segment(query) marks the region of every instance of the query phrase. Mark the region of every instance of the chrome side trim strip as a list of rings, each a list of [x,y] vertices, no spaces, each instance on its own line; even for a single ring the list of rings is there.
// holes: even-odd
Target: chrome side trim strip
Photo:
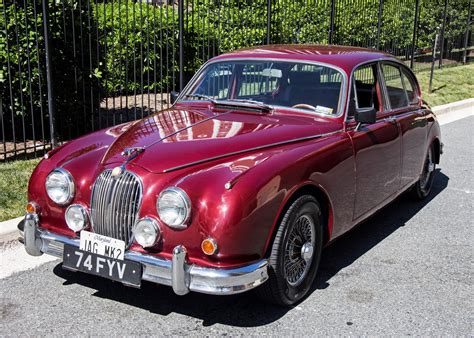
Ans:
[[[309,136],[295,139],[282,141],[246,149],[241,150],[220,155],[188,163],[178,166],[169,168],[164,170],[163,172],[166,173],[177,170],[200,164],[232,156],[241,154],[260,150],[278,146],[309,140],[320,138],[343,132],[343,128],[335,131],[322,134],[314,135]]]

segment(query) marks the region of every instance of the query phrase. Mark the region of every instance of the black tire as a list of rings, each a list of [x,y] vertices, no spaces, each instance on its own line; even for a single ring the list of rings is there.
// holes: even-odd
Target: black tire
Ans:
[[[422,200],[430,194],[434,179],[436,171],[435,154],[435,149],[433,144],[431,144],[428,150],[426,155],[422,173],[419,179],[412,189],[412,197],[417,200]]]
[[[269,280],[255,290],[257,294],[263,300],[274,304],[287,306],[295,304],[305,297],[313,284],[318,268],[321,256],[323,241],[323,223],[320,205],[314,197],[309,195],[304,195],[295,200],[287,210],[279,225],[271,250],[269,261]]]

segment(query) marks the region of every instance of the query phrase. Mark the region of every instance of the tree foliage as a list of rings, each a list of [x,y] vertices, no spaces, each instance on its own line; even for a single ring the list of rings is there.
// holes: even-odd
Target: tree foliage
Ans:
[[[51,38],[54,92],[58,123],[64,128],[75,129],[78,124],[87,129],[94,120],[85,115],[97,111],[100,100],[107,96],[130,95],[141,92],[168,92],[178,87],[179,57],[179,14],[177,2],[159,6],[140,1],[48,0],[49,28]],[[249,46],[266,44],[268,35],[272,43],[328,43],[331,24],[331,0],[272,0],[270,4],[270,31],[267,33],[267,0],[185,0],[183,30],[184,78],[186,82],[208,58],[221,53]],[[46,95],[45,51],[41,0],[2,0],[0,4],[0,92],[4,115],[23,115],[27,121],[41,121],[27,114],[41,114],[47,118]],[[415,0],[383,0],[380,30],[378,30],[379,0],[335,0],[333,43],[376,48],[379,36],[379,48],[399,54],[411,47],[414,27]],[[416,46],[421,50],[430,48],[437,29],[443,22],[444,0],[420,0],[420,6]],[[449,0],[446,19],[445,36],[450,42],[466,33],[469,0]]]

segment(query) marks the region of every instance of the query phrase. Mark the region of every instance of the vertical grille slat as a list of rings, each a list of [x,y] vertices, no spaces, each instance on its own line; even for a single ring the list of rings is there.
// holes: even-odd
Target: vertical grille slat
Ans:
[[[93,187],[91,202],[91,215],[93,228],[96,233],[122,240],[128,243],[131,237],[132,228],[136,220],[141,202],[143,189],[140,179],[134,174],[128,171],[124,171],[119,177],[112,177],[112,170],[105,170],[98,177]]]

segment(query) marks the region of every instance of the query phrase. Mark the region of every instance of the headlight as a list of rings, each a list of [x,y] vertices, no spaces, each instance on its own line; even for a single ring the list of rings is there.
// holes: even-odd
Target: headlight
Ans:
[[[191,212],[191,205],[188,195],[181,189],[174,186],[163,191],[158,198],[157,203],[157,209],[159,217],[164,223],[173,228],[179,229],[183,229],[187,227],[187,222],[189,221]]]
[[[56,203],[60,205],[66,205],[71,201],[74,196],[75,189],[74,184],[72,177],[69,172],[62,168],[57,168],[52,171],[48,176],[45,184],[47,193],[50,199]]]
[[[73,204],[67,208],[65,215],[66,222],[69,228],[74,231],[78,232],[82,230],[88,226],[89,222],[89,217],[87,212],[85,208],[78,204]]]
[[[135,225],[133,229],[133,234],[135,241],[143,247],[151,247],[157,243],[160,238],[161,234],[157,222],[150,218],[143,218],[138,221]]]

